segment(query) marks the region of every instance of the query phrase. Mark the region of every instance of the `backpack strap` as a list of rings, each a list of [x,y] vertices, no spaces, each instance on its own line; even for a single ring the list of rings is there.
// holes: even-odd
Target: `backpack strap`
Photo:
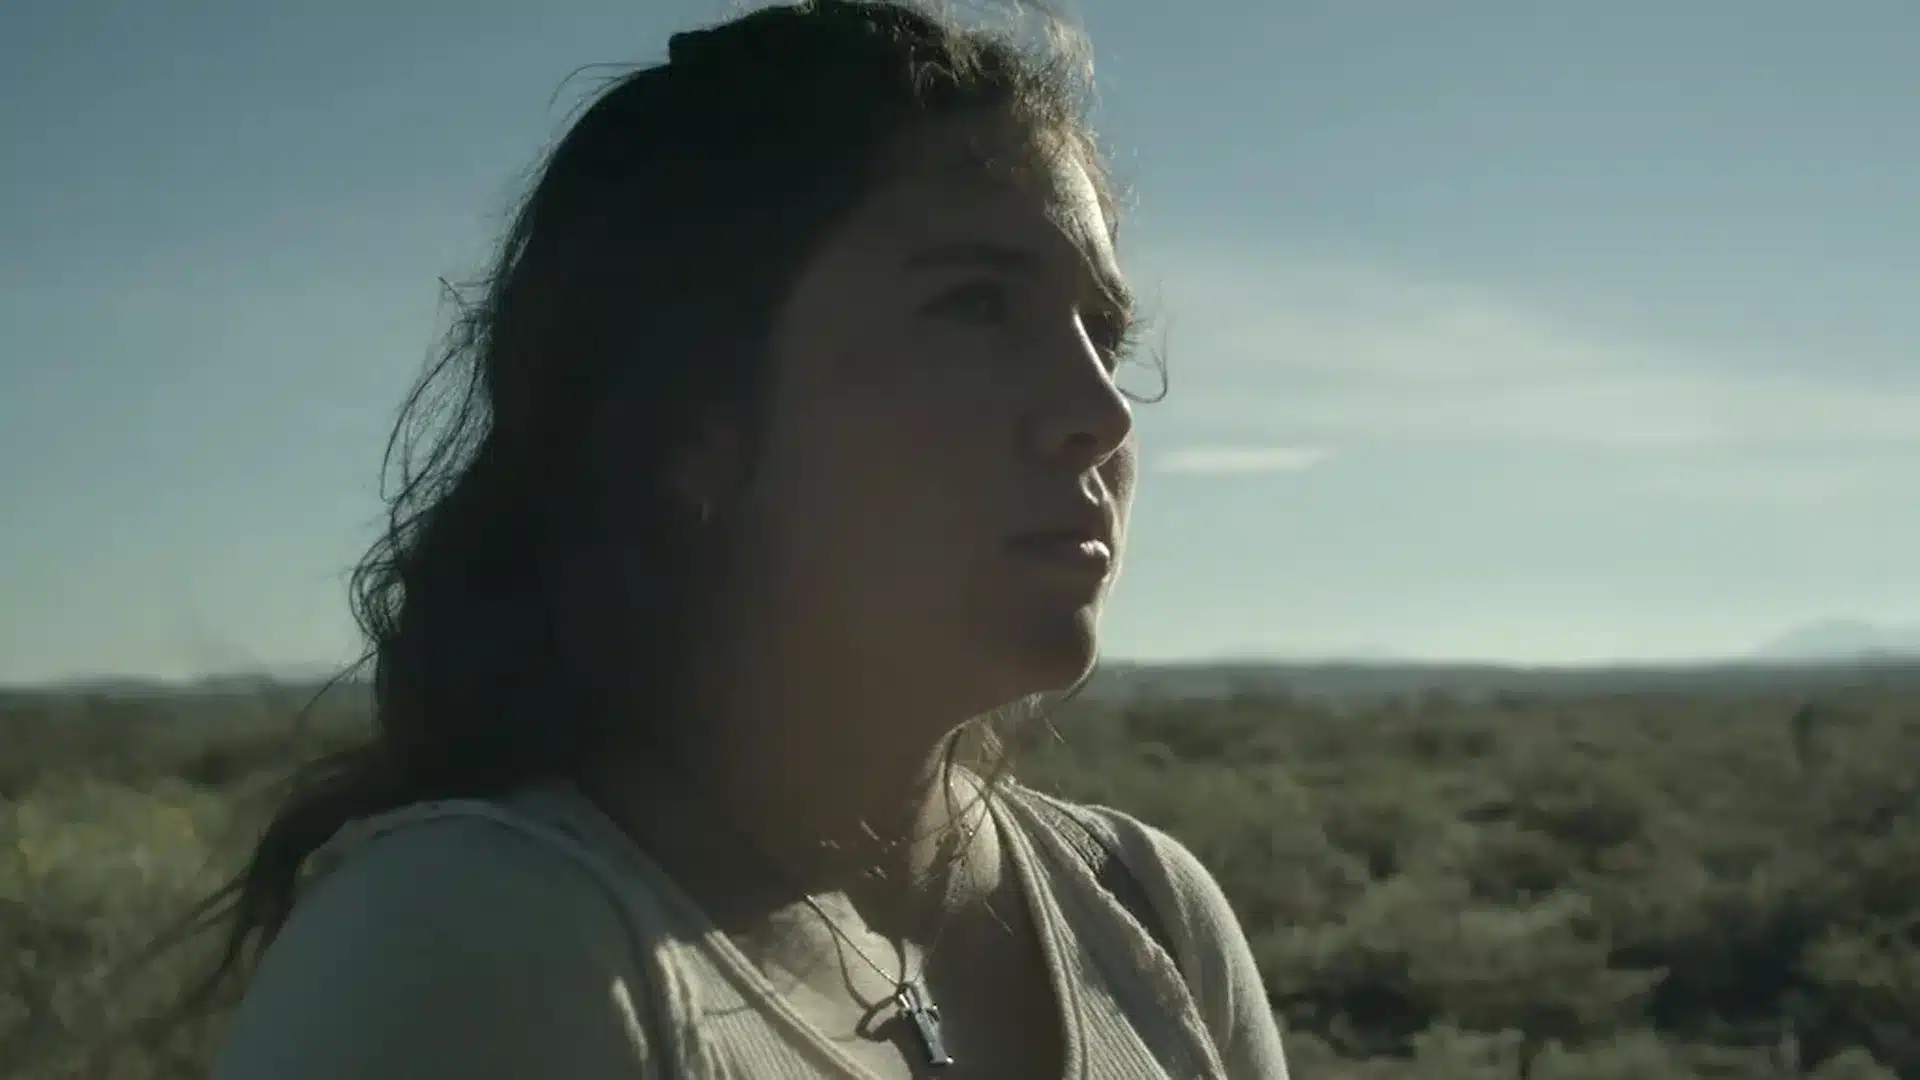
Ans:
[[[1172,941],[1145,889],[1105,830],[1089,822],[1079,808],[1041,793],[1026,789],[1030,802],[1054,827],[1059,836],[1079,855],[1101,887],[1123,908],[1133,916],[1170,958],[1177,958]]]

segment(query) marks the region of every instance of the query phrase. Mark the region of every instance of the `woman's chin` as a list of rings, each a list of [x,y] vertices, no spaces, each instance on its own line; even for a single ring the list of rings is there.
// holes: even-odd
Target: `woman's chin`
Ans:
[[[1036,615],[1031,613],[1008,628],[999,639],[999,660],[1018,687],[1015,697],[1067,689],[1082,680],[1092,668],[1098,656],[1099,610],[1094,604],[1075,609]]]

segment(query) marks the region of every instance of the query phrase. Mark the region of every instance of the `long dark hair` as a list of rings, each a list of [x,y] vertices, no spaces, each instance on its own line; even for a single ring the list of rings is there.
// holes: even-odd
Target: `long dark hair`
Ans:
[[[406,400],[386,453],[388,526],[353,574],[352,595],[373,670],[374,737],[321,759],[298,774],[241,872],[197,911],[198,926],[225,926],[225,949],[193,1000],[203,1000],[250,969],[289,917],[307,858],[349,821],[420,800],[498,795],[538,778],[577,779],[616,725],[659,714],[636,706],[670,701],[693,529],[666,481],[666,466],[703,424],[721,415],[752,421],[763,381],[763,341],[792,277],[823,235],[874,187],[891,147],[927,121],[983,110],[1011,117],[1034,135],[1065,140],[1082,158],[1116,221],[1113,192],[1085,119],[1090,70],[1079,36],[1042,7],[1019,5],[1040,31],[1032,36],[976,26],[896,0],[814,0],[764,9],[670,40],[668,62],[612,77],[549,153],[484,279],[465,293],[444,347]]]

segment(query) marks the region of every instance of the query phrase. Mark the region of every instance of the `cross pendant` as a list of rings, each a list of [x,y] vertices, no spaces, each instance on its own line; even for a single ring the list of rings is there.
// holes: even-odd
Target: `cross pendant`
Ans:
[[[916,981],[910,981],[900,985],[894,997],[903,1014],[912,1024],[929,1065],[937,1068],[952,1064],[953,1059],[947,1051],[939,1028],[940,1012],[938,1006],[931,1001]]]

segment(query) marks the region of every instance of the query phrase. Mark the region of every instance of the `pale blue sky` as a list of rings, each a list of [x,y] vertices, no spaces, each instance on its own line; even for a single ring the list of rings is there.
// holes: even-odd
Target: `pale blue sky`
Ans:
[[[1836,616],[1920,620],[1920,4],[1904,0],[1610,0],[1606,3],[1100,0],[1082,5],[1099,54],[1103,128],[1139,201],[1122,253],[1170,332],[1173,395],[1142,415],[1149,459],[1131,565],[1109,620],[1111,655],[1146,658],[1356,653],[1547,662],[1692,658],[1743,652],[1794,623]],[[669,32],[725,13],[718,0],[284,4],[25,0],[0,16],[0,683],[96,672],[159,674],[342,660],[354,650],[342,575],[369,535],[378,456],[394,409],[440,328],[435,279],[475,271],[511,195],[573,99],[555,90],[581,64],[657,59]]]

